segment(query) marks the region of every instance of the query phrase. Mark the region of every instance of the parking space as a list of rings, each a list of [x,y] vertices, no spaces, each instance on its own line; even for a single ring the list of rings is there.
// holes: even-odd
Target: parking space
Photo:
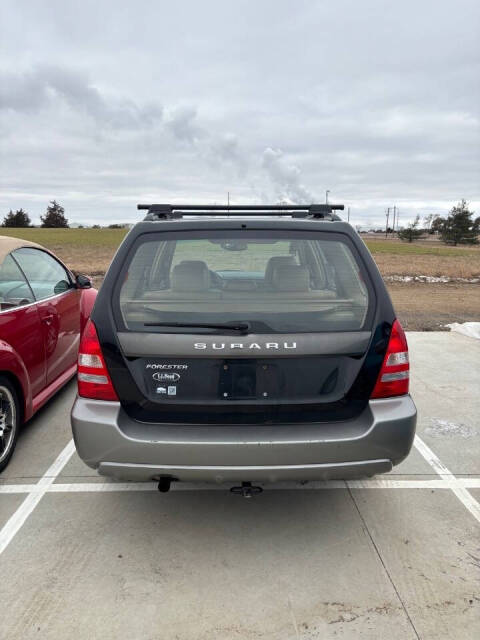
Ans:
[[[408,333],[413,365],[412,375],[418,414],[417,431],[452,473],[460,475],[467,473],[478,474],[480,455],[480,349],[477,341],[458,334],[443,332]]]
[[[126,484],[100,478],[72,453],[69,414],[75,391],[73,382],[48,404],[22,432],[15,458],[0,479],[0,546],[2,619],[0,636],[10,639],[47,638],[217,639],[236,638],[286,639],[335,638],[468,639],[480,636],[480,343],[470,338],[448,333],[411,333],[412,391],[419,409],[418,438],[409,458],[387,475],[365,481],[276,486],[249,501],[230,494],[227,487],[181,486],[164,495],[152,485]]]

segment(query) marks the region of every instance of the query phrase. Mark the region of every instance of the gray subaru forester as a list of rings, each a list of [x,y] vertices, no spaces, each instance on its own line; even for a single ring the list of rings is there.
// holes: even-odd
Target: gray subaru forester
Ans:
[[[237,483],[245,496],[252,492],[252,482],[301,481],[356,478],[389,471],[409,454],[415,432],[416,408],[408,392],[409,368],[407,341],[374,260],[355,230],[333,213],[344,205],[263,206],[138,205],[149,213],[129,232],[111,263],[81,341],[78,365],[78,395],[72,410],[73,435],[79,456],[102,475],[141,481],[158,481],[160,490],[167,491],[172,481]]]

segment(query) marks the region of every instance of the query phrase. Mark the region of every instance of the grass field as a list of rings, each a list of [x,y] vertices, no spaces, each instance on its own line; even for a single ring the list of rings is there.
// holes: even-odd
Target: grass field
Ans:
[[[421,242],[415,243],[406,243],[396,239],[382,240],[368,238],[364,241],[372,253],[385,253],[404,256],[415,255],[428,255],[444,257],[475,257],[480,258],[479,248],[474,246],[460,246],[454,247],[446,246],[438,242],[433,242],[425,243]]]
[[[50,249],[54,247],[70,247],[81,248],[90,246],[107,248],[111,250],[115,250],[128,231],[124,229],[72,229],[14,228],[0,228],[0,235],[6,235],[20,238],[36,242]]]
[[[455,283],[446,284],[403,283],[388,282],[388,288],[399,317],[405,327],[410,330],[439,330],[447,323],[480,320],[480,285]],[[480,276],[480,247],[448,247],[435,242],[406,244],[392,239],[365,238],[367,245],[372,253],[383,276],[406,275],[448,276],[452,278],[471,278]],[[23,238],[41,244],[55,253],[72,269],[93,276],[95,284],[100,285],[115,251],[127,232],[122,229],[0,229],[0,234]]]
[[[480,275],[480,247],[448,247],[438,243],[403,243],[397,240],[389,239],[366,238],[366,244],[374,256],[382,275],[416,275],[439,276],[445,275],[454,278],[470,278]],[[116,249],[126,234],[124,229],[48,229],[31,228],[27,229],[0,229],[1,234],[22,238],[41,244],[54,252],[73,269],[93,275],[102,275],[106,270]]]
[[[78,247],[94,246],[109,248],[114,251],[128,231],[121,229],[65,229],[21,228],[16,229],[0,228],[0,234],[26,239],[42,244],[48,248],[73,246]],[[397,255],[431,255],[443,257],[456,257],[467,256],[480,258],[480,252],[479,247],[472,247],[464,246],[450,247],[437,243],[428,242],[404,243],[395,239],[379,239],[368,237],[364,240],[372,253],[385,253]]]
[[[7,229],[1,228],[0,234],[25,239],[40,244],[55,253],[60,258],[72,269],[93,276],[100,276],[105,273],[117,248],[127,233],[125,229],[43,229],[39,228],[13,229]]]

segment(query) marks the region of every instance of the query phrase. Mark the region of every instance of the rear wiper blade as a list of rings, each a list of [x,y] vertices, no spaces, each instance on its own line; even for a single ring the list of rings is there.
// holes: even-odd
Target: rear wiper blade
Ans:
[[[246,333],[250,332],[250,323],[192,323],[168,322],[148,322],[143,325],[149,327],[165,327],[188,328],[200,328],[224,330],[224,329],[236,332]]]

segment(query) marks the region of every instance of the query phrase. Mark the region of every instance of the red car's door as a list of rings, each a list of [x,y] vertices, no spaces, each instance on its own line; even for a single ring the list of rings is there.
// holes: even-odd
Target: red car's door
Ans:
[[[76,363],[80,331],[80,305],[81,291],[76,288],[71,280],[70,275],[63,265],[48,253],[39,249],[29,247],[16,250],[14,256],[25,274],[37,301],[37,306],[42,326],[42,330],[46,359],[46,381],[48,385]]]
[[[79,297],[79,290],[71,290],[38,303],[38,309],[43,328],[47,370],[47,385],[53,381],[65,371],[76,363],[77,358],[80,328]]]
[[[7,255],[0,267],[0,368],[14,372],[21,381],[27,394],[28,384],[31,395],[35,396],[44,388],[46,381],[46,371],[45,352],[40,318],[33,294],[18,266],[10,255]]]

